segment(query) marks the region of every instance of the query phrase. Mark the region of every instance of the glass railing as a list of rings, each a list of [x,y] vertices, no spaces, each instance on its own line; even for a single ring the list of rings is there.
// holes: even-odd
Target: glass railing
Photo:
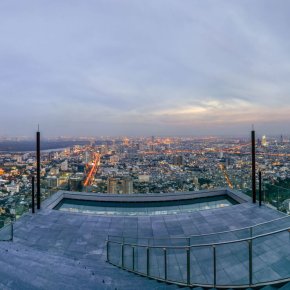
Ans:
[[[13,223],[15,222],[24,215],[28,213],[31,213],[32,209],[32,186],[31,181],[25,192],[21,192],[21,194],[13,196],[13,200],[12,197],[10,202],[7,197],[7,201],[3,201],[2,212],[0,216],[0,241],[13,241]],[[50,190],[45,189],[41,186],[41,203],[59,190],[56,189]],[[35,212],[37,211],[36,192],[36,182],[35,185]]]
[[[196,235],[192,235],[188,237],[147,237],[135,237],[123,236],[109,235],[108,238],[110,241],[114,241],[127,244],[142,244],[150,246],[191,246],[200,244],[211,243],[216,243],[223,242],[240,239],[246,239],[250,238],[254,236],[265,234],[272,231],[282,229],[288,227],[290,228],[290,216],[286,215],[273,220],[257,224],[253,226],[249,227],[241,228],[233,230],[211,233]]]
[[[286,188],[279,186],[270,184],[266,184],[264,187],[263,191],[263,195],[262,197],[265,204],[275,208],[280,211],[290,214],[290,188]]]
[[[9,220],[1,227],[0,232],[0,241],[13,241],[13,231],[14,225],[12,220]]]
[[[122,242],[108,239],[107,242],[107,261],[112,264],[126,270],[148,277],[159,280],[184,286],[219,287],[243,287],[260,286],[290,280],[290,259],[288,258],[290,254],[290,226],[274,231],[242,239],[237,239],[224,242],[212,243],[204,243],[187,246],[163,246]]]

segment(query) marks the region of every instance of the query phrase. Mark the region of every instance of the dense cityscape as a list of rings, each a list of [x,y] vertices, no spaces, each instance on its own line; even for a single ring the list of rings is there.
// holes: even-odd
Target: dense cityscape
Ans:
[[[250,143],[249,139],[225,138],[210,137],[206,138],[195,138],[185,137],[165,138],[151,136],[146,138],[107,138],[82,140],[82,145],[74,145],[81,140],[66,141],[69,148],[42,150],[41,157],[41,192],[43,200],[58,190],[85,191],[103,193],[127,194],[134,193],[160,193],[194,191],[222,187],[228,187],[251,194],[251,164]],[[2,226],[11,219],[19,217],[31,207],[31,178],[35,173],[35,151],[15,152],[2,152],[0,156],[0,185]],[[285,211],[289,211],[289,201],[290,195],[287,189],[290,184],[290,141],[282,135],[278,138],[269,138],[262,136],[257,142],[257,166],[263,175],[263,197],[265,201]],[[55,142],[54,146],[64,146],[64,144]]]

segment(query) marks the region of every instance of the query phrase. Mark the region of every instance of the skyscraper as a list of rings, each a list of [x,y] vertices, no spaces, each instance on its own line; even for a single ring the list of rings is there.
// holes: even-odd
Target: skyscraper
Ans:
[[[173,164],[179,166],[183,165],[183,156],[181,155],[176,155],[178,156],[173,156]]]
[[[112,193],[114,194],[118,193],[118,179],[114,177],[110,177],[109,179],[108,177],[107,186],[107,191],[108,193]]]
[[[69,190],[72,191],[82,191],[83,187],[83,178],[78,176],[71,176],[69,179]]]
[[[280,144],[282,145],[284,143],[284,139],[282,134],[280,137]]]
[[[262,146],[266,147],[268,144],[266,138],[266,137],[264,134],[262,137],[262,141],[261,142]]]
[[[133,181],[131,177],[125,177],[122,181],[123,193],[126,194],[132,194],[133,192]]]
[[[107,191],[108,193],[117,194],[132,194],[133,192],[133,179],[130,177],[109,177],[107,183]]]

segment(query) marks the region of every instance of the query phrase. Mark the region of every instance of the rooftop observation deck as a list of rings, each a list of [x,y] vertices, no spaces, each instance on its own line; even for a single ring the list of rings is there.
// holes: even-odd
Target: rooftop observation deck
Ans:
[[[136,275],[118,268],[106,262],[106,240],[109,235],[125,236],[143,238],[164,238],[183,237],[231,230],[248,227],[285,216],[284,214],[264,206],[260,207],[247,202],[223,208],[193,212],[192,213],[150,216],[110,216],[63,212],[52,209],[64,192],[59,192],[43,204],[42,210],[33,215],[29,213],[21,217],[14,225],[14,242],[0,242],[0,289],[7,289],[96,289],[116,289],[120,290],[153,289],[178,289],[178,285],[170,285]],[[255,263],[263,265],[265,261],[271,261],[266,271],[260,267],[254,268],[254,277],[266,276],[275,279],[279,277],[281,271],[290,273],[289,263],[290,259],[289,242],[286,246],[282,239],[278,248],[268,240],[255,256]],[[224,266],[220,270],[225,279],[234,281],[242,278],[240,274],[245,266],[242,261],[238,264],[231,257],[222,261]],[[194,269],[198,275],[207,277],[207,268],[206,263]],[[88,199],[97,197],[93,194],[86,194]],[[81,193],[68,193],[77,196]],[[99,198],[105,198],[105,194],[96,198]],[[234,267],[225,267],[232,264]],[[135,198],[131,194],[129,198]],[[151,198],[155,198],[152,194]]]

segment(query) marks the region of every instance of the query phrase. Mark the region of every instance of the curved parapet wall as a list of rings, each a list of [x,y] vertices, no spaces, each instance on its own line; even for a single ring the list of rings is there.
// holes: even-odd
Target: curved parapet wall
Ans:
[[[84,201],[112,202],[117,203],[130,203],[134,204],[148,202],[146,203],[163,202],[186,201],[193,200],[197,200],[203,198],[209,198],[214,197],[227,196],[232,199],[237,203],[249,202],[250,198],[244,194],[240,192],[234,191],[227,189],[218,189],[216,190],[208,190],[193,192],[187,192],[155,194],[104,194],[81,192],[60,191],[55,194],[43,203],[43,208],[48,208],[52,209],[58,205],[63,199],[79,200]]]

